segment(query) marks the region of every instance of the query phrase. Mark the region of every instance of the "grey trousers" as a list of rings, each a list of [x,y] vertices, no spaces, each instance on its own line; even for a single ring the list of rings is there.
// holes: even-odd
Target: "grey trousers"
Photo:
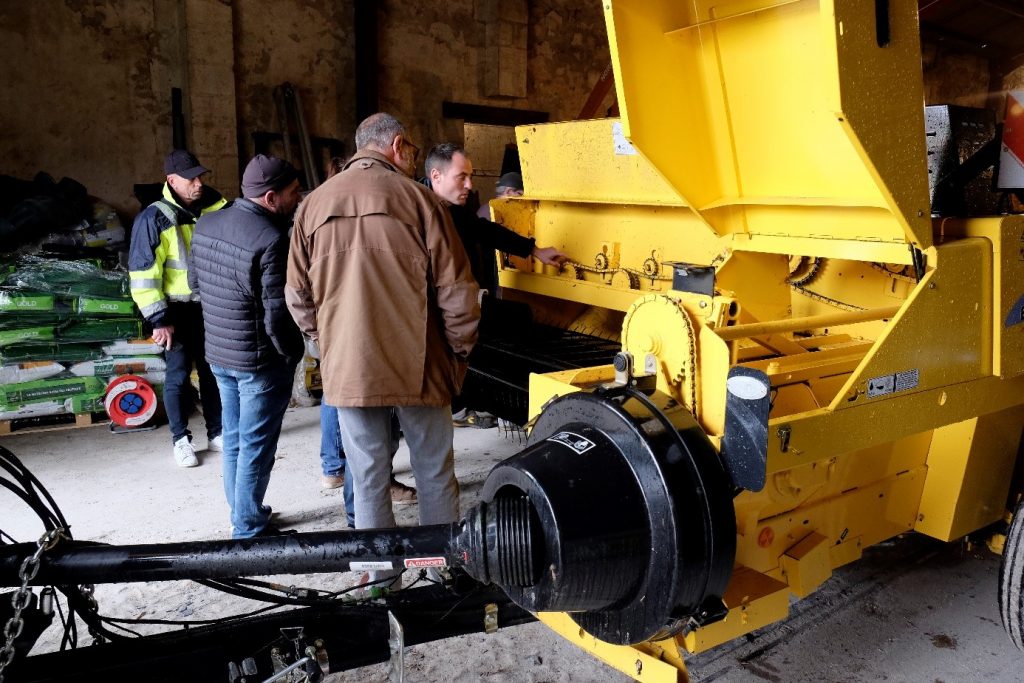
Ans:
[[[392,448],[391,407],[361,408],[338,408],[339,423],[346,454],[348,471],[353,478],[356,528],[387,528],[396,526],[390,494]],[[421,524],[440,524],[458,520],[458,484],[454,473],[453,430],[450,407],[400,406],[395,409],[410,452],[410,459],[415,479]],[[370,580],[375,581],[396,575],[401,567],[392,572],[370,572]]]

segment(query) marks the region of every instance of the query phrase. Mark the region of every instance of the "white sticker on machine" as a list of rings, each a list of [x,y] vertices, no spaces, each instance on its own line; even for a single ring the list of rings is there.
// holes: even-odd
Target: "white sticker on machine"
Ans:
[[[356,561],[350,563],[350,571],[356,572],[359,571],[385,571],[394,569],[393,563],[389,561],[375,561],[355,562]]]
[[[567,431],[562,431],[548,438],[547,441],[552,441],[566,446],[573,450],[579,455],[595,447],[596,443],[578,434]]]
[[[892,374],[868,379],[867,396],[871,398],[914,389],[919,385],[919,371],[917,368]]]
[[[637,155],[638,151],[635,148],[624,135],[621,122],[615,122],[612,127],[614,147],[614,153],[617,155]]]

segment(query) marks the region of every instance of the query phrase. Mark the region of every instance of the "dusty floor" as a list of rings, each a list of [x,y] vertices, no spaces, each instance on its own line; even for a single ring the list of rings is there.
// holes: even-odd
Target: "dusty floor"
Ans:
[[[793,605],[790,620],[689,660],[695,681],[864,681],[1019,681],[1024,656],[1011,645],[1000,624],[996,599],[997,558],[986,551],[910,537],[868,550],[863,561],[841,570],[813,597]],[[202,467],[185,470],[173,465],[166,431],[111,436],[104,427],[4,437],[0,443],[24,460],[49,489],[73,527],[74,537],[113,543],[132,543],[210,539],[228,536],[227,509],[221,489],[219,454],[201,454]],[[408,681],[624,681],[630,679],[573,648],[538,623],[498,631],[492,635],[476,635],[411,648],[406,656]],[[341,527],[341,492],[319,489],[319,424],[317,408],[289,409],[267,500],[281,516],[280,523],[305,532]],[[97,586],[97,596],[103,613],[134,618],[210,619],[259,606],[188,582]],[[457,430],[456,457],[464,510],[473,502],[490,466],[522,447],[496,430]],[[40,528],[32,513],[5,491],[0,491],[0,528],[20,540],[36,539]],[[287,577],[288,584],[340,588],[352,582],[352,575]],[[386,664],[332,675],[330,681],[385,681]],[[412,482],[404,446],[395,464],[399,478]],[[57,631],[51,627],[35,651],[56,650]],[[399,523],[412,524],[415,518],[415,506],[399,506]]]

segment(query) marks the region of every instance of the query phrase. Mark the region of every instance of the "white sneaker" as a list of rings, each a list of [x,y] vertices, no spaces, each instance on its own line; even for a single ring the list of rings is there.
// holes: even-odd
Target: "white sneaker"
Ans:
[[[215,452],[223,452],[223,435],[219,435],[209,440],[207,450]]]
[[[199,463],[195,450],[188,436],[185,436],[174,443],[173,450],[175,460],[180,467],[196,467]]]

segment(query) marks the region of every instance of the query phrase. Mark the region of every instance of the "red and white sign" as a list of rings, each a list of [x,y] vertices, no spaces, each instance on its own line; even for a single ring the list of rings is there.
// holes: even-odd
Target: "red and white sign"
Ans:
[[[404,564],[405,568],[409,569],[438,567],[444,567],[448,566],[444,557],[427,557],[425,558],[404,559]]]
[[[1004,122],[997,184],[1000,189],[1015,189],[1024,188],[1024,91],[1012,91],[1007,94],[1007,101]]]

